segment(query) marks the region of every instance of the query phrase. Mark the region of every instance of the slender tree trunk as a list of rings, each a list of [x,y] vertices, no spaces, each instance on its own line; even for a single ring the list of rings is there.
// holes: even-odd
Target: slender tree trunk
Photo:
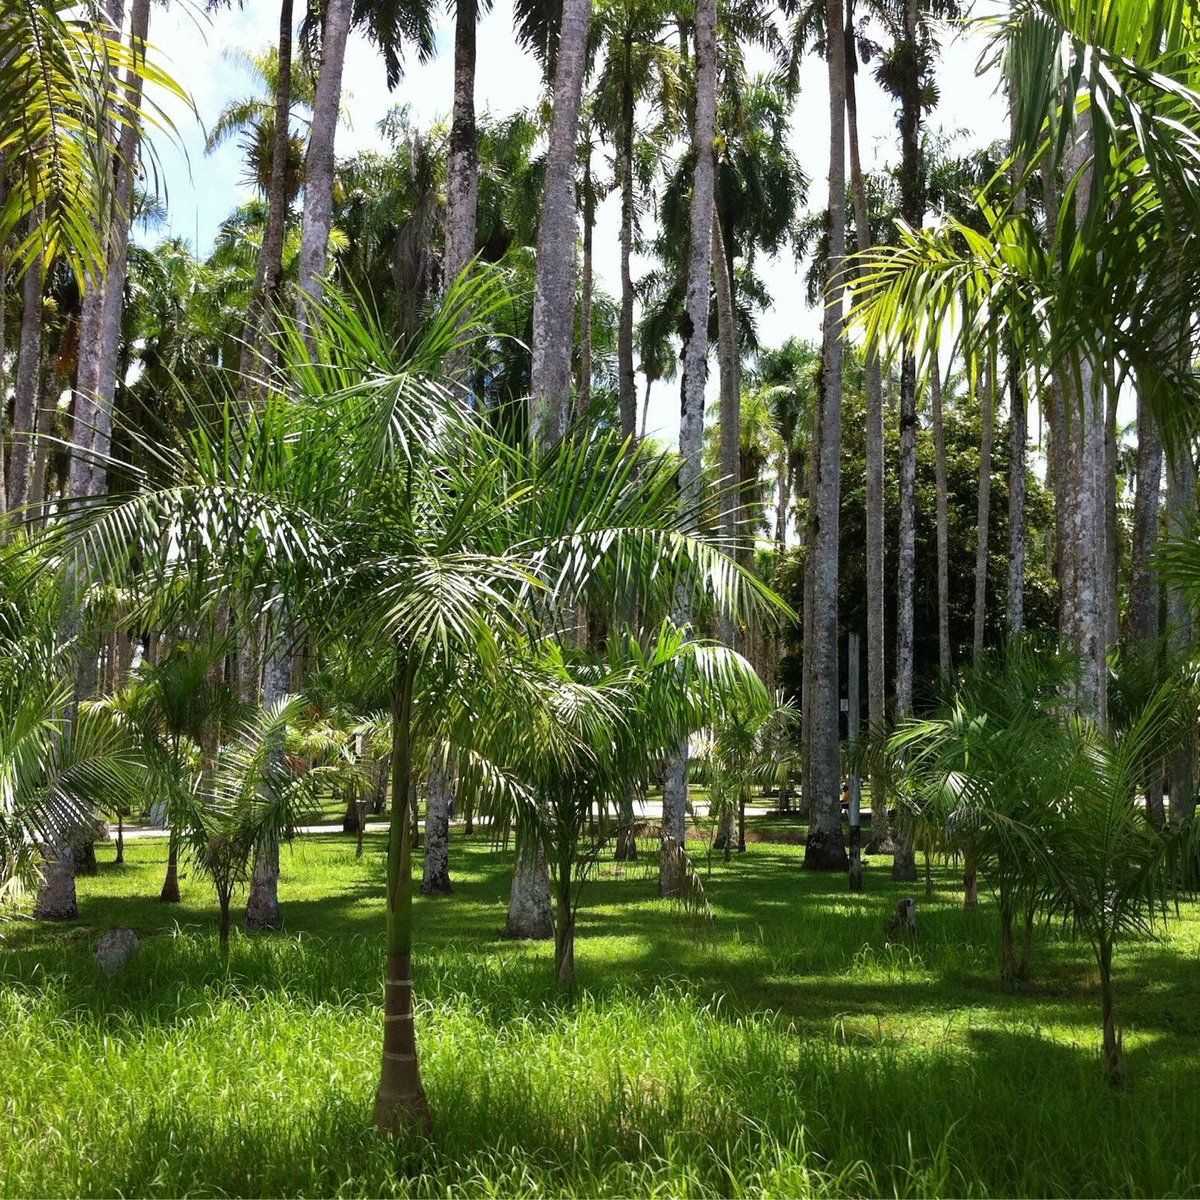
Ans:
[[[1120,567],[1120,552],[1117,516],[1117,407],[1118,393],[1116,388],[1109,387],[1104,434],[1104,476],[1103,487],[1104,509],[1104,608],[1106,648],[1110,649],[1117,645],[1119,633],[1118,578]]]
[[[575,916],[571,898],[571,873],[564,865],[560,865],[556,882],[555,963],[556,984],[559,990],[568,995],[574,994],[576,980],[574,947],[575,931]]]
[[[584,174],[583,195],[583,231],[582,268],[580,288],[579,376],[578,381],[577,413],[582,419],[590,409],[593,366],[592,335],[594,290],[593,250],[595,221],[595,203],[591,170],[590,148]]]
[[[741,509],[740,400],[740,367],[732,286],[718,214],[715,209],[712,230],[712,263],[718,319],[719,411],[721,493],[719,503],[722,535],[731,554],[739,545]],[[735,647],[736,629],[732,619],[722,617],[720,637],[730,647]]]
[[[824,309],[818,438],[814,460],[813,502],[810,509],[807,553],[812,559],[811,598],[804,612],[805,647],[809,676],[808,719],[806,725],[809,794],[807,798],[812,816],[806,843],[804,865],[806,869],[846,871],[849,864],[841,823],[839,726],[838,583],[844,279],[846,196],[845,132],[846,100],[846,62],[835,46],[827,56],[829,98],[830,161],[828,179],[830,292]],[[844,28],[843,0],[826,0],[827,29],[837,30]]]
[[[639,792],[637,785],[631,782],[623,789],[619,803],[619,818],[620,831],[617,837],[614,857],[615,861],[632,861],[638,858],[637,842],[632,830],[635,820],[634,802]]]
[[[978,883],[977,868],[973,856],[966,854],[964,858],[964,909],[975,909],[978,905]]]
[[[1196,472],[1190,447],[1182,433],[1177,433],[1172,445],[1168,464],[1167,532],[1171,539],[1190,537],[1196,514]],[[1177,829],[1195,811],[1195,732],[1189,728],[1168,763],[1169,811],[1171,825]],[[1194,648],[1195,618],[1189,600],[1178,586],[1169,585],[1167,589],[1167,654],[1173,666],[1184,662]]]
[[[985,637],[986,606],[992,458],[994,419],[993,373],[990,355],[983,365],[978,387],[981,405],[982,423],[978,492],[975,579],[973,654],[977,660],[982,653]]]
[[[415,1127],[430,1131],[428,1106],[420,1075],[414,1026],[412,975],[412,844],[407,802],[412,774],[411,730],[415,668],[411,661],[399,663],[392,699],[392,796],[390,812],[387,875],[387,949],[384,998],[384,1029],[382,1063],[374,1111],[374,1124],[380,1131],[397,1137]]]
[[[290,199],[288,173],[292,95],[293,0],[281,0],[278,36],[278,65],[276,81],[271,173],[268,183],[266,224],[256,270],[254,286],[243,329],[240,357],[240,371],[244,385],[250,379],[266,333],[275,314],[282,310],[283,252]]]
[[[104,284],[95,429],[92,445],[93,460],[87,486],[91,495],[103,494],[107,486],[107,469],[104,463],[111,451],[111,436],[122,319],[125,303],[129,235],[133,216],[133,193],[140,139],[140,124],[134,119],[142,104],[143,80],[139,70],[128,72],[125,85],[125,116],[120,136],[113,213],[109,238],[108,273]],[[150,18],[150,0],[133,0],[131,11],[131,48],[138,59],[144,59]]]
[[[450,772],[436,754],[430,764],[428,779],[428,793],[426,813],[424,868],[420,891],[424,894],[449,894],[453,892],[449,870],[449,809],[453,794],[453,782]]]
[[[1103,1048],[1106,1076],[1110,1086],[1119,1087],[1124,1081],[1123,1060],[1123,1039],[1116,1029],[1115,1018],[1115,1000],[1112,982],[1112,947],[1105,945],[1098,950],[1103,1034]]]
[[[247,929],[279,929],[283,923],[278,899],[279,847],[277,843],[256,849],[246,912],[245,925]],[[291,656],[287,650],[286,617],[281,614],[280,623],[281,629],[276,632],[274,645],[265,665],[263,679],[262,704],[266,708],[277,704],[289,694],[291,681]],[[283,744],[271,747],[271,757],[281,761],[284,750]]]
[[[72,449],[66,494],[70,496],[85,496],[97,494],[94,481],[94,464],[91,458],[96,431],[103,356],[105,295],[108,285],[105,277],[109,268],[110,240],[117,217],[114,212],[110,218],[107,204],[98,229],[99,259],[88,272],[79,321],[77,362],[73,409]],[[107,24],[103,36],[112,43],[120,40],[125,8],[122,0],[109,0],[105,5]],[[114,94],[120,85],[120,78],[114,77],[111,82]],[[114,165],[119,176],[121,167],[119,160]],[[101,117],[107,126],[110,117]]]
[[[446,246],[444,265],[445,282],[448,287],[467,266],[475,254],[478,195],[478,150],[474,93],[475,89],[477,33],[477,0],[455,0],[454,82],[453,114],[451,127],[447,184]]]
[[[1079,394],[1068,393],[1065,408],[1065,487],[1059,502],[1067,501],[1068,510],[1061,556],[1071,558],[1063,604],[1064,638],[1083,664],[1076,701],[1081,712],[1104,725],[1107,719],[1105,532],[1105,384],[1095,369],[1095,364],[1085,356],[1078,370]],[[1094,147],[1089,115],[1086,111],[1079,117],[1079,130],[1068,169],[1073,177],[1083,168]],[[1076,222],[1082,224],[1090,201],[1091,173],[1086,171],[1075,194]]]
[[[1007,608],[1008,635],[1011,640],[1021,634],[1024,624],[1024,585],[1026,550],[1026,521],[1025,517],[1027,482],[1026,449],[1027,439],[1027,411],[1025,394],[1015,354],[1010,349],[1008,365],[1008,378],[1010,403],[1009,476],[1009,546]]]
[[[124,849],[123,814],[118,814],[118,827],[116,843],[116,850],[115,865],[123,865],[125,860]]]
[[[930,382],[933,430],[935,443],[937,578],[937,595],[939,666],[943,678],[949,677],[951,666],[949,611],[949,544],[948,477],[940,366],[935,353]]]
[[[316,84],[305,171],[304,204],[298,270],[297,317],[302,327],[307,327],[311,312],[319,307],[324,295],[324,280],[328,267],[328,244],[332,227],[335,168],[335,138],[342,97],[342,80],[346,44],[352,20],[353,0],[329,0],[325,7],[320,68]]]
[[[166,903],[179,903],[181,899],[178,872],[178,836],[175,830],[171,828],[168,839],[168,853],[167,868],[163,886],[160,892],[160,901]]]
[[[872,737],[879,737],[886,723],[885,577],[885,470],[883,390],[882,372],[877,354],[869,352],[864,363],[866,402],[866,575],[868,719]],[[852,10],[846,10],[846,114],[857,247],[860,254],[866,254],[873,246],[866,187],[861,161],[856,96],[857,61]],[[872,815],[870,846],[878,848],[889,840],[886,791],[881,772],[874,771],[870,780]]]
[[[43,309],[43,287],[44,275],[42,257],[38,256],[26,271],[22,286],[23,307],[19,336],[14,402],[12,447],[8,477],[8,507],[10,511],[25,508],[30,496],[32,454],[39,411],[42,353]]]
[[[620,252],[621,301],[618,329],[618,396],[622,435],[628,439],[636,436],[636,391],[634,367],[634,295],[631,268],[634,216],[634,82],[632,78],[632,30],[627,30],[624,41],[624,59],[621,83],[620,170],[621,207]]]
[[[1133,654],[1143,661],[1154,661],[1159,653],[1161,591],[1153,560],[1157,549],[1163,464],[1163,449],[1160,435],[1139,388],[1137,400],[1137,457],[1130,578],[1129,638]],[[1165,823],[1162,766],[1151,767],[1151,776],[1145,783],[1145,799],[1148,814],[1156,826],[1161,828]]]
[[[716,26],[717,22],[716,0],[697,0],[695,42],[696,102],[692,140],[693,182],[691,199],[681,397],[679,488],[685,509],[697,509],[701,498],[701,463],[708,348],[708,322],[711,273],[712,228],[715,194],[715,153],[717,74]],[[663,792],[663,841],[660,853],[660,895],[677,896],[683,885],[680,858],[685,842],[688,749],[686,733],[667,763]],[[676,605],[675,619],[683,626],[691,622],[690,604],[682,602]]]
[[[576,282],[577,224],[575,185],[576,144],[583,80],[587,65],[587,47],[592,0],[564,0],[557,52],[552,108],[538,237],[533,313],[530,430],[536,440],[552,445],[562,438],[570,413],[569,397]]]
[[[219,905],[219,947],[223,952],[227,952],[229,947],[231,924],[231,915],[230,911],[231,897],[230,892],[223,892],[218,895]]]

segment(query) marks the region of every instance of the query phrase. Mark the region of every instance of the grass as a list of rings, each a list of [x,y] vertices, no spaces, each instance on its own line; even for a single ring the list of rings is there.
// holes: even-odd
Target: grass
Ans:
[[[80,881],[81,922],[58,928],[18,920],[0,928],[0,1195],[32,1195],[793,1195],[1184,1195],[1200,1190],[1197,1077],[1200,1024],[1200,912],[1188,905],[1165,939],[1126,945],[1120,954],[1118,998],[1130,1085],[1112,1093],[1101,1076],[1096,977],[1085,948],[1054,927],[1039,934],[1030,988],[1010,994],[997,983],[998,924],[990,904],[964,913],[949,869],[936,871],[934,896],[917,887],[920,929],[913,947],[884,945],[883,924],[901,893],[882,858],[870,862],[862,895],[848,895],[843,877],[804,875],[798,846],[755,844],[707,881],[718,921],[711,939],[696,942],[678,915],[655,898],[652,873],[606,863],[585,896],[577,948],[582,995],[570,1004],[552,991],[551,947],[502,940],[509,862],[485,841],[453,837],[454,897],[417,900],[418,1040],[435,1123],[432,1139],[386,1144],[368,1129],[381,1032],[382,838],[369,834],[365,859],[355,861],[352,838],[330,833],[302,839],[283,863],[284,934],[236,937],[227,959],[216,949],[214,900],[206,880],[187,878],[180,907],[157,903],[166,843],[130,842],[124,869],[101,847],[101,875]],[[91,957],[95,932],[128,925],[147,935],[138,962],[111,981],[98,976]]]

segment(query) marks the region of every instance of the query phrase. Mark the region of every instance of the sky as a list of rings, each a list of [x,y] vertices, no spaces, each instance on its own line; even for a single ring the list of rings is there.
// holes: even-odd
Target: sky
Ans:
[[[208,156],[204,154],[204,128],[230,99],[253,93],[253,82],[230,51],[258,51],[276,41],[278,4],[247,0],[245,6],[205,16],[198,5],[177,3],[154,13],[150,38],[169,71],[191,97],[200,119],[176,102],[163,104],[175,132],[154,134],[158,176],[169,214],[168,227],[154,236],[174,235],[188,240],[202,255],[207,253],[219,224],[250,191],[242,181],[241,153],[235,139]],[[377,124],[395,104],[407,105],[423,127],[446,118],[452,103],[452,24],[444,13],[437,23],[437,54],[427,65],[412,61],[394,93],[387,90],[382,60],[361,35],[351,34],[344,77],[346,122],[337,133],[338,155],[381,145]],[[939,71],[940,103],[927,120],[929,128],[960,136],[959,148],[984,145],[1006,134],[1006,110],[993,75],[976,75],[984,38],[980,30],[968,27],[945,34]],[[542,93],[540,70],[514,40],[511,0],[498,0],[479,24],[476,108],[501,116],[538,103]],[[828,164],[827,93],[825,63],[811,55],[802,68],[800,95],[792,118],[791,146],[809,179],[813,206],[822,205]],[[819,337],[819,313],[805,303],[800,266],[789,253],[757,264],[774,302],[758,319],[761,344],[778,345],[790,336]],[[865,168],[870,169],[895,158],[896,136],[892,106],[866,71],[860,75],[860,132]],[[619,292],[618,201],[614,193],[598,208],[594,258],[598,286],[615,295]],[[648,428],[666,439],[678,437],[678,386],[664,383],[652,391]],[[634,278],[649,264],[634,257]],[[765,69],[767,62],[750,59],[750,69]],[[710,370],[710,389],[715,390],[715,370]]]

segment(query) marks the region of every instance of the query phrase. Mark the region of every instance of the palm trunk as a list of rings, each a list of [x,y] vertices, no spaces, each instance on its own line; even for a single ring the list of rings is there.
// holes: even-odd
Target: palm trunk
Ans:
[[[1103,1037],[1103,1052],[1106,1075],[1110,1086],[1117,1087],[1123,1083],[1123,1040],[1116,1030],[1115,1021],[1115,1001],[1112,983],[1112,946],[1103,945],[1098,949]]]
[[[1163,449],[1160,434],[1139,388],[1137,414],[1137,458],[1130,579],[1129,632],[1133,653],[1145,661],[1158,655],[1161,591],[1153,561],[1157,549],[1163,463]],[[1145,783],[1145,798],[1148,815],[1158,828],[1166,824],[1162,780],[1163,772],[1160,766],[1151,768],[1152,776]]]
[[[345,49],[352,18],[353,0],[329,0],[325,8],[320,67],[316,85],[306,162],[302,229],[298,268],[297,317],[302,327],[306,327],[312,313],[319,307],[324,295],[324,278],[327,272],[329,238],[332,228],[336,127],[341,105]]]
[[[116,845],[116,850],[115,865],[123,865],[125,860],[124,851],[123,815],[118,813],[118,827]]]
[[[896,717],[900,721],[911,715],[913,706],[917,400],[915,360],[907,350],[901,359],[899,420],[900,432],[898,562]],[[918,32],[919,0],[904,0],[904,37],[905,77],[901,88],[900,125],[901,154],[900,185],[902,215],[912,228],[920,228],[924,213],[920,140],[920,113],[921,89]],[[912,829],[909,820],[898,818],[892,874],[895,881],[912,881],[917,878]]]
[[[868,719],[873,738],[879,736],[886,722],[885,581],[885,489],[884,417],[882,371],[877,355],[870,351],[864,362],[866,402],[866,575]],[[871,250],[872,240],[866,188],[861,161],[857,113],[856,85],[857,63],[852,12],[846,11],[846,115],[857,246],[860,255]],[[876,770],[870,779],[872,814],[870,845],[876,849],[888,841],[886,790],[881,774]]]
[[[812,562],[811,581],[804,614],[805,648],[808,663],[808,719],[806,723],[808,803],[811,815],[803,862],[806,869],[846,871],[849,864],[842,830],[840,792],[838,621],[838,578],[843,337],[843,307],[846,207],[845,120],[846,114],[846,62],[835,43],[828,55],[830,160],[828,179],[830,295],[824,308],[820,398],[807,550]],[[826,0],[827,29],[843,29],[844,13],[842,0]]]
[[[712,228],[715,195],[716,73],[716,0],[697,0],[695,34],[696,102],[693,131],[693,183],[691,195],[681,397],[679,488],[685,510],[698,509],[701,497],[701,463],[708,347],[708,322],[711,272]],[[662,896],[677,896],[682,889],[681,855],[685,842],[688,746],[685,734],[675,752],[669,757],[663,787],[663,840],[660,856],[659,890]],[[675,618],[680,625],[689,624],[692,616],[688,602],[676,605]]]
[[[160,892],[160,901],[166,903],[179,903],[181,899],[178,872],[178,840],[176,832],[173,828],[169,834],[167,868],[163,886]]]
[[[412,851],[407,801],[412,773],[411,727],[415,668],[411,661],[400,662],[392,698],[392,799],[390,812],[387,875],[387,940],[384,1006],[384,1032],[381,1070],[374,1111],[374,1125],[382,1132],[398,1136],[416,1126],[429,1130],[428,1106],[420,1077],[414,1026],[412,978]]]
[[[142,106],[143,81],[140,72],[132,71],[127,76],[125,86],[125,119],[121,130],[112,221],[109,236],[108,272],[104,285],[100,334],[101,338],[94,434],[91,447],[94,458],[87,483],[89,495],[103,494],[107,485],[107,467],[103,464],[110,452],[117,369],[128,262],[128,242],[133,213],[133,191],[140,137],[140,127],[134,116]],[[144,58],[150,15],[150,0],[133,0],[131,11],[131,46],[135,55]]]
[[[948,478],[940,366],[935,353],[931,378],[931,403],[936,462],[936,534],[937,556],[937,596],[939,667],[943,678],[948,678],[951,670],[951,659],[949,613],[949,553]]]
[[[278,899],[279,847],[275,844],[256,848],[245,921],[246,929],[279,929],[283,923]],[[272,706],[284,698],[290,692],[291,656],[287,651],[287,635],[282,630],[276,632],[276,641],[265,665],[263,677],[262,703],[264,707]],[[273,758],[281,758],[284,748],[281,744],[270,749]],[[286,619],[281,615],[281,626],[286,630]]]
[[[478,151],[474,94],[475,88],[477,33],[477,0],[455,0],[454,80],[453,114],[451,127],[447,184],[446,242],[444,276],[446,287],[450,286],[467,266],[475,254],[478,193]]]
[[[1026,400],[1015,353],[1010,349],[1008,360],[1008,377],[1010,404],[1009,539],[1007,614],[1008,637],[1015,638],[1022,632],[1024,621],[1024,583],[1026,552],[1026,524],[1025,517],[1027,482],[1026,452],[1027,436],[1027,415]]]
[[[528,844],[520,827],[517,833],[517,849],[505,933],[507,937],[530,940],[545,940],[555,935],[550,882],[546,856],[540,846]]]
[[[293,0],[281,0],[279,20],[278,53],[278,69],[276,83],[271,173],[268,184],[266,224],[257,266],[254,287],[243,328],[240,368],[243,384],[250,379],[263,339],[273,315],[281,308],[283,274],[282,259],[290,198],[289,194],[287,168],[289,158],[292,79]]]
[[[453,892],[449,870],[449,809],[453,793],[451,776],[445,765],[435,756],[429,767],[425,833],[425,848],[423,877],[420,889],[422,894],[449,894]]]
[[[1190,537],[1196,513],[1196,474],[1190,447],[1181,432],[1171,447],[1168,465],[1167,531],[1171,539]],[[1172,827],[1177,828],[1195,811],[1195,733],[1188,729],[1168,763],[1168,782],[1170,801],[1170,820]],[[1188,599],[1178,586],[1170,585],[1167,591],[1167,652],[1172,665],[1186,662],[1194,644],[1194,614]]]
[[[573,994],[575,989],[575,958],[574,954],[575,918],[571,894],[571,874],[566,864],[560,864],[556,884],[556,903],[557,919],[555,927],[555,976],[558,989],[568,995]]]
[[[978,880],[976,864],[973,857],[968,854],[964,856],[964,909],[975,909],[978,905]]]
[[[636,436],[636,398],[634,364],[634,295],[630,263],[632,248],[634,216],[634,83],[632,77],[632,51],[633,33],[628,30],[624,42],[624,65],[621,88],[620,171],[621,203],[620,252],[621,303],[618,331],[618,361],[619,407],[622,435],[631,439]]]
[[[592,333],[594,288],[593,253],[595,218],[595,202],[591,172],[590,150],[585,168],[583,190],[583,232],[582,269],[580,291],[579,371],[577,405],[577,413],[581,418],[586,416],[590,407],[593,367]]]
[[[1109,387],[1104,434],[1104,472],[1103,491],[1104,513],[1104,612],[1106,648],[1110,649],[1117,645],[1119,620],[1118,579],[1120,568],[1120,550],[1118,538],[1117,505],[1117,407],[1118,393],[1116,388]]]
[[[35,918],[41,920],[74,920],[78,915],[75,876],[74,852],[69,843],[64,840],[63,845],[43,847],[43,867],[34,912]]]
[[[634,801],[638,791],[637,785],[631,782],[623,790],[620,798],[618,816],[620,828],[617,838],[614,859],[618,861],[632,861],[637,859],[638,855],[636,840],[632,828],[635,822]]]
[[[975,574],[973,656],[977,661],[983,650],[985,635],[991,483],[994,418],[993,369],[990,354],[984,361],[978,385],[981,407],[981,445],[979,469]]]
[[[10,511],[24,508],[29,499],[32,454],[39,406],[42,352],[44,270],[41,256],[37,256],[24,275],[22,290],[23,306],[19,337],[15,386],[11,457],[8,478],[8,507]]]
[[[739,544],[741,499],[740,410],[739,360],[732,285],[718,213],[714,210],[712,229],[712,266],[718,314],[718,339],[720,438],[719,468],[722,488],[719,500],[721,531],[729,553],[734,553]],[[735,647],[736,629],[732,619],[722,617],[720,637],[731,648]]]
[[[564,0],[558,43],[551,118],[539,228],[534,291],[530,428],[533,438],[551,446],[564,434],[570,412],[569,398],[576,284],[577,220],[575,186],[576,142],[591,13],[591,0]]]

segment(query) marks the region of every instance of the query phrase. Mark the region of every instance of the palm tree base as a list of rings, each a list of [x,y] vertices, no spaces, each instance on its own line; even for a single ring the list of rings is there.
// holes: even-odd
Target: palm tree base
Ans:
[[[840,829],[834,832],[810,828],[805,845],[804,869],[824,871],[847,871],[849,867],[849,859]]]

